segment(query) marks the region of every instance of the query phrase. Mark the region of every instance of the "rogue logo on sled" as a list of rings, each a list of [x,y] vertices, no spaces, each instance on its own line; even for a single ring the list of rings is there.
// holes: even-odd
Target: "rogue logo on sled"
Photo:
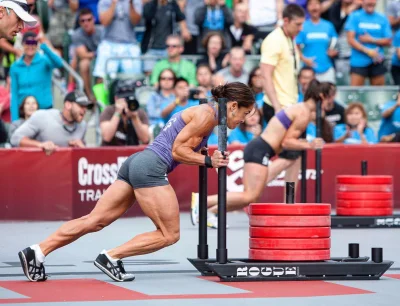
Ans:
[[[275,266],[267,267],[249,267],[245,266],[241,268],[237,268],[237,272],[236,276],[239,277],[249,277],[247,276],[254,277],[260,276],[263,277],[289,277],[298,276],[299,272],[299,271],[298,267],[292,266],[294,267],[273,267]]]
[[[379,218],[375,219],[375,224],[378,226],[391,226],[400,227],[400,218],[398,217],[396,218],[390,217],[386,218]]]

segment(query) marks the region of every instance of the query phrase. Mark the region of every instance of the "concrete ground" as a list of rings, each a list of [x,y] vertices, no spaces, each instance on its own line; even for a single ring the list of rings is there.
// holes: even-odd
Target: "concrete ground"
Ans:
[[[181,239],[177,244],[155,253],[124,260],[126,270],[134,272],[137,280],[127,283],[115,283],[93,265],[93,261],[101,250],[114,247],[128,240],[137,234],[154,229],[153,224],[146,218],[139,217],[119,220],[102,231],[89,235],[51,254],[46,260],[46,271],[51,277],[45,283],[29,283],[24,276],[17,255],[18,251],[27,246],[39,242],[60,226],[63,222],[0,222],[0,304],[48,305],[72,305],[76,306],[117,305],[187,306],[192,305],[258,305],[265,304],[277,306],[302,305],[312,306],[331,305],[349,306],[360,305],[367,306],[398,305],[400,298],[400,229],[332,229],[332,240],[331,257],[347,256],[348,243],[360,243],[360,256],[370,256],[371,247],[383,247],[385,260],[396,261],[390,270],[379,281],[328,281],[222,283],[216,278],[201,277],[186,258],[197,256],[198,228],[191,226],[188,213],[181,213]],[[229,257],[248,257],[248,217],[243,213],[229,213],[228,218],[227,244]],[[209,229],[209,249],[210,257],[214,257],[217,244],[217,231]]]

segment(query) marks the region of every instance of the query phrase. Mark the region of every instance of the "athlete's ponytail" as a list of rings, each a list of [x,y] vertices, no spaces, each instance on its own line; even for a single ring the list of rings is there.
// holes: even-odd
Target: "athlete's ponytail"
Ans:
[[[231,82],[224,85],[220,85],[212,88],[211,93],[213,97],[216,101],[220,98],[225,98],[229,101],[234,101],[238,102],[239,107],[249,107],[253,106],[255,102],[255,98],[253,93],[251,89],[246,85],[242,83],[238,82]]]
[[[328,97],[330,93],[332,88],[330,83],[326,82],[320,82],[317,80],[312,80],[309,85],[308,89],[307,89],[304,97],[304,101],[311,99],[315,102],[322,99],[321,98],[321,93],[324,98]]]

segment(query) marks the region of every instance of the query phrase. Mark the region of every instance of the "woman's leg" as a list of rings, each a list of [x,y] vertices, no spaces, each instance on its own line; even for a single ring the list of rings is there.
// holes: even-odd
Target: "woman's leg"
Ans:
[[[245,163],[243,175],[244,192],[227,192],[227,211],[232,211],[243,208],[253,202],[257,201],[261,195],[266,185],[268,177],[268,167],[255,163]],[[208,197],[208,201],[216,204],[209,208],[209,211],[216,214],[218,210],[217,194],[216,195]]]
[[[173,244],[179,240],[180,236],[180,230],[179,207],[177,198],[173,188],[169,185],[163,186],[135,189],[135,195],[137,200],[144,213],[152,220],[156,227],[156,230],[138,235],[129,241],[118,247],[111,250],[107,251],[108,255],[116,259],[120,259],[132,256],[141,255],[153,252]]]
[[[375,76],[370,78],[370,82],[372,86],[384,86],[385,84],[385,75],[377,75],[379,76]]]
[[[74,241],[86,234],[98,231],[109,225],[121,216],[133,203],[135,199],[135,195],[132,187],[127,183],[121,180],[116,180],[106,191],[101,197],[90,214],[74,220],[65,223],[55,232],[51,235],[39,245],[42,251],[45,256],[53,251]]]
[[[264,186],[264,187],[269,183],[275,179],[280,173],[286,169],[287,169],[295,163],[295,160],[284,159],[282,158],[278,158],[269,164],[268,169],[268,177],[267,181]],[[207,197],[207,205],[210,210],[211,211],[216,213],[217,209],[218,201],[218,195],[211,195]]]
[[[361,75],[355,73],[351,73],[351,86],[363,86],[365,83],[365,77]]]

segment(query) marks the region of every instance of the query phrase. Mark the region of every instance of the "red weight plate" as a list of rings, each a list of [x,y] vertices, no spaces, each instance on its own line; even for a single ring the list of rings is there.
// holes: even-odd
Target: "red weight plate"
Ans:
[[[337,203],[337,207],[344,208],[392,208],[394,203],[390,200],[375,200],[377,201],[371,200],[338,200]]]
[[[249,259],[254,260],[259,260],[272,261],[270,260],[279,261],[321,261],[330,259],[330,249],[324,250],[273,250],[253,249],[249,249]]]
[[[331,229],[330,227],[250,227],[250,237],[253,238],[329,238]]]
[[[331,214],[331,204],[317,204],[312,203],[296,204],[287,204],[281,203],[277,204],[263,203],[251,203],[250,206],[249,213],[252,215],[287,215],[291,216],[302,215],[314,215],[325,216]]]
[[[391,208],[337,208],[337,215],[344,216],[389,216],[393,215],[393,209]]]
[[[329,249],[331,246],[331,242],[330,238],[305,239],[294,239],[260,238],[250,238],[249,244],[251,249],[269,249],[292,250],[306,250]]]
[[[393,180],[392,176],[376,175],[369,175],[365,176],[359,175],[340,175],[336,177],[336,182],[339,184],[392,184]]]
[[[336,189],[339,192],[389,192],[393,192],[393,185],[389,184],[376,184],[378,185],[370,184],[337,184]]]
[[[336,193],[337,199],[344,200],[392,200],[394,194],[390,193],[378,192],[356,192],[358,193],[352,192],[338,192]]]
[[[250,224],[251,226],[270,227],[302,227],[323,226],[327,227],[331,226],[331,216],[273,216],[253,215],[249,215]]]

